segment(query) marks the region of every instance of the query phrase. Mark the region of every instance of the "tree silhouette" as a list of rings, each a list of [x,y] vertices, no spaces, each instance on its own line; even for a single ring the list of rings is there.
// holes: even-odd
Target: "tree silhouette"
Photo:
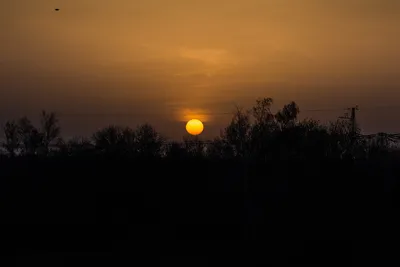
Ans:
[[[52,141],[56,140],[57,136],[58,138],[61,130],[58,124],[59,121],[54,112],[48,113],[47,112],[43,110],[41,114],[41,133],[43,138],[42,140],[42,144],[46,152],[48,152],[49,148],[49,144],[50,145]]]
[[[7,121],[4,126],[3,129],[5,136],[5,141],[3,144],[3,146],[11,157],[14,157],[19,146],[20,141],[18,131],[18,125],[13,121]]]
[[[94,146],[91,142],[90,139],[83,137],[76,136],[67,141],[65,141],[61,138],[58,138],[56,144],[59,150],[59,154],[70,156],[75,156],[82,155],[85,153],[93,150]]]
[[[94,133],[92,137],[93,140],[96,148],[97,149],[102,152],[108,154],[114,154],[120,151],[121,146],[123,143],[123,129],[120,127],[115,125],[111,125],[109,126],[104,128]]]
[[[149,158],[153,157],[184,158],[202,157],[215,160],[236,158],[264,161],[282,159],[305,158],[365,158],[370,154],[388,150],[393,140],[380,135],[368,146],[365,139],[361,138],[360,129],[357,124],[356,131],[348,117],[342,118],[325,126],[317,121],[306,119],[302,121],[297,120],[300,110],[297,104],[293,101],[285,105],[274,114],[271,109],[273,102],[273,98],[261,98],[256,100],[255,104],[249,111],[236,107],[230,122],[221,132],[220,136],[209,142],[205,142],[196,137],[191,136],[183,138],[183,142],[166,144],[164,138],[149,124],[140,125],[134,130],[128,127],[123,127],[112,125],[99,130],[93,134],[92,141],[81,137],[65,141],[60,138],[60,131],[59,122],[55,114],[42,111],[40,129],[36,128],[27,117],[20,118],[18,122],[8,121],[3,130],[6,134],[6,139],[2,146],[14,157],[20,145],[22,148],[21,155],[38,155],[42,147],[46,156],[50,156],[48,147],[53,143],[57,143],[59,154],[71,156],[80,155],[89,151],[101,154]]]
[[[328,156],[330,154],[330,150],[329,135],[326,127],[322,126],[318,121],[310,119],[305,119],[299,123],[291,129],[296,129],[293,137],[298,140],[296,148],[299,151],[298,156],[300,158],[319,158]],[[285,129],[290,130],[291,128],[287,128]]]
[[[256,105],[252,108],[252,113],[255,119],[255,124],[260,125],[264,125],[274,121],[275,117],[271,111],[271,107],[273,103],[273,99],[271,98],[263,98],[261,99],[257,99],[256,101]]]
[[[387,134],[383,133],[378,133],[370,142],[368,148],[368,153],[370,157],[378,157],[384,155],[391,148],[393,140]]]
[[[328,131],[330,136],[331,142],[331,149],[333,153],[337,156],[341,158],[346,157],[354,157],[355,153],[359,155],[364,153],[364,142],[359,137],[360,129],[357,125],[356,132],[353,132],[353,127],[350,120],[346,119],[338,119],[334,122],[330,122],[328,126]]]
[[[120,144],[123,148],[126,155],[130,155],[131,156],[135,155],[137,151],[135,150],[137,149],[136,142],[136,132],[130,128],[128,127],[124,127],[126,128],[123,128],[120,134],[121,135],[120,140]]]
[[[272,151],[276,150],[277,144],[275,140],[279,130],[279,125],[274,115],[271,110],[271,107],[273,103],[273,98],[264,98],[256,100],[256,105],[253,107],[252,112],[255,121],[251,129],[251,150],[253,157],[264,160],[268,158]]]
[[[188,135],[190,136],[184,136],[183,141],[184,139],[184,149],[186,150],[187,154],[193,157],[201,157],[205,156],[205,150],[206,146],[204,142],[198,137],[200,136],[194,136]]]
[[[162,151],[163,147],[164,139],[152,126],[147,123],[139,126],[138,127],[135,132],[136,140],[136,146],[138,154],[145,157],[154,157],[161,156]]]
[[[216,137],[207,147],[207,156],[213,159],[232,159],[234,156],[234,151],[232,146],[228,143],[226,139],[220,137]],[[220,135],[223,136],[223,134]]]
[[[237,107],[232,119],[229,125],[225,129],[222,135],[224,141],[231,146],[236,156],[241,157],[246,157],[249,151],[249,146],[251,135],[250,137],[251,131],[251,126],[249,112],[245,111],[238,107]]]
[[[174,141],[166,145],[166,156],[167,158],[178,159],[183,159],[187,157],[187,150],[186,150],[184,145],[179,142]]]
[[[20,119],[18,123],[19,127],[19,131],[20,137],[22,141],[23,147],[23,153],[26,155],[34,155],[42,143],[43,139],[43,135],[33,126],[31,122],[27,117],[24,117]]]
[[[278,111],[275,117],[278,123],[280,123],[281,127],[283,128],[292,127],[296,125],[298,115],[300,112],[298,105],[294,102],[292,102],[284,106],[282,110]]]

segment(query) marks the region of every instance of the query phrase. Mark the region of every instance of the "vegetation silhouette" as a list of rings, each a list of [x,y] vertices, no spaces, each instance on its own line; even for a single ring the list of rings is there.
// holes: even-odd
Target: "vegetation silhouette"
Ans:
[[[381,134],[372,142],[362,137],[360,127],[343,118],[325,125],[311,119],[298,120],[300,109],[295,102],[289,103],[276,113],[272,113],[273,98],[258,99],[251,111],[236,107],[231,121],[214,140],[203,140],[198,136],[185,136],[182,142],[169,142],[149,124],[139,125],[136,129],[111,125],[97,131],[90,138],[78,137],[67,140],[62,139],[58,118],[55,113],[42,112],[40,127],[35,127],[27,117],[6,122],[3,127],[5,136],[0,163],[0,208],[3,224],[15,226],[23,224],[25,228],[8,227],[3,239],[17,260],[27,258],[31,266],[35,258],[43,265],[43,258],[56,260],[69,267],[79,257],[90,264],[107,263],[115,265],[126,260],[158,265],[175,264],[192,265],[237,264],[249,266],[272,263],[282,265],[293,265],[371,262],[365,255],[372,238],[381,238],[372,230],[381,227],[387,234],[398,222],[395,215],[399,207],[400,153],[392,148],[390,139]],[[377,216],[386,223],[373,225],[371,217]],[[244,242],[255,245],[247,249],[243,247]],[[367,239],[364,229],[369,229]]]

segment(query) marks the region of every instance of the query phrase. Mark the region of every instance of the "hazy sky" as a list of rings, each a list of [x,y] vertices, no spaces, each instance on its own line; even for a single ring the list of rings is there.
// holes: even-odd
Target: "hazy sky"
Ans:
[[[26,114],[33,118],[43,109],[60,112],[64,135],[85,135],[99,127],[112,123],[134,126],[147,121],[168,136],[180,136],[184,134],[184,120],[198,115],[206,122],[206,135],[214,135],[229,121],[229,116],[215,113],[231,112],[235,103],[247,107],[259,97],[273,97],[277,108],[294,99],[302,109],[339,109],[331,112],[302,112],[303,117],[309,116],[319,119],[332,119],[343,114],[340,109],[357,104],[361,107],[358,114],[361,127],[367,132],[386,131],[400,133],[400,0],[182,0],[13,0],[0,2],[0,122]],[[391,108],[375,108],[381,106],[398,106]],[[115,116],[124,113],[128,116]]]

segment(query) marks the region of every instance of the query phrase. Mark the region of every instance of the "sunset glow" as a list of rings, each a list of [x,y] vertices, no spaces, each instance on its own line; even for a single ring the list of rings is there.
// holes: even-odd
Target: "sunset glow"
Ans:
[[[139,123],[150,122],[169,136],[180,137],[180,133],[165,125],[178,125],[195,117],[207,124],[207,134],[218,134],[220,128],[230,120],[229,116],[215,116],[210,114],[232,111],[233,103],[249,108],[257,97],[273,97],[278,107],[293,100],[304,110],[324,107],[329,109],[344,108],[355,105],[370,106],[378,102],[396,106],[400,95],[400,33],[400,1],[386,0],[340,0],[324,1],[306,0],[302,1],[288,0],[206,0],[198,1],[176,0],[115,1],[97,0],[68,0],[62,1],[36,0],[0,1],[0,29],[3,41],[0,45],[0,125],[8,118],[18,116],[16,106],[23,106],[25,113],[36,113],[42,109],[56,110],[62,113],[78,113],[83,115],[72,120],[64,119],[64,130],[73,134],[84,135],[99,127],[115,122],[116,118],[86,117],[86,113],[117,114],[142,114],[129,117],[118,117],[119,123],[133,126]],[[400,131],[400,127],[393,114],[400,114],[400,110],[365,110],[359,113],[358,120],[366,131]],[[337,118],[341,112],[309,112],[303,111],[300,116],[323,120]],[[370,118],[391,117],[390,121]]]

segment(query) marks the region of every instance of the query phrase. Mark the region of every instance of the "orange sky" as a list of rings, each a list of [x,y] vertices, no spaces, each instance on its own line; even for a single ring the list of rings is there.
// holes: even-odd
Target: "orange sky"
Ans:
[[[61,120],[65,135],[88,134],[97,128],[112,123],[131,125],[147,121],[169,137],[184,135],[184,120],[195,115],[205,120],[205,135],[216,135],[230,118],[226,115],[216,113],[231,112],[234,103],[249,107],[257,97],[267,96],[275,99],[277,108],[292,100],[297,101],[301,109],[342,108],[356,104],[360,105],[359,120],[365,132],[387,131],[400,133],[400,91],[400,0],[205,0],[199,1],[177,0],[14,0],[0,2],[0,122],[26,113],[33,118],[41,109],[54,110],[62,114]],[[341,110],[332,112],[303,112],[302,116],[311,116],[318,119],[334,118],[341,115]],[[372,107],[398,105],[396,109],[376,109]],[[54,12],[55,7],[60,8],[60,12]],[[128,116],[114,116],[123,113]]]

